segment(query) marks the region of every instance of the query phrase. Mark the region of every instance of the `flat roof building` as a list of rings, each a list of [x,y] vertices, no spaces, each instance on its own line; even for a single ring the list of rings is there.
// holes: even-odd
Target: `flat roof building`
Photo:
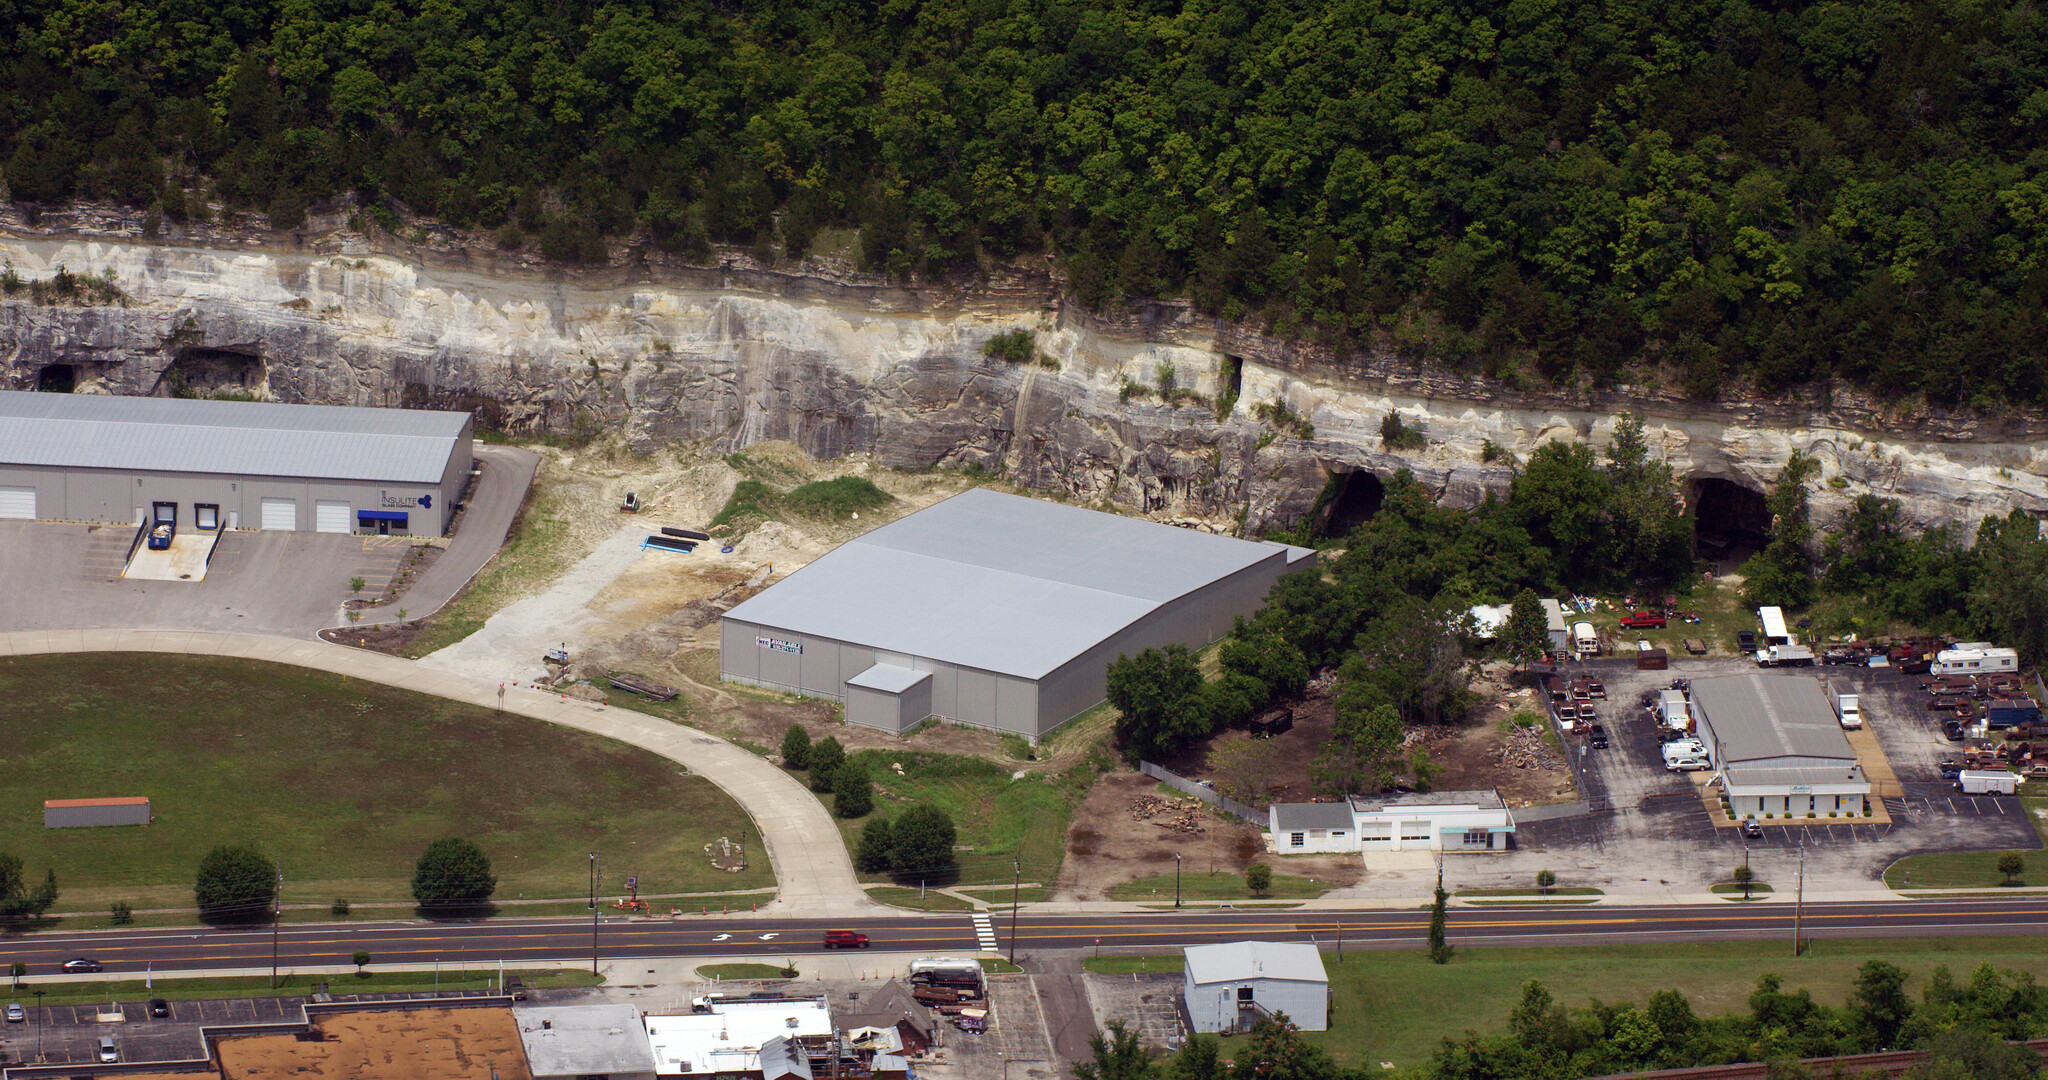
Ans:
[[[625,1004],[520,1007],[514,1013],[530,1070],[536,1080],[555,1078],[619,1080],[653,1080],[655,1073],[652,1051],[637,1007]]]
[[[1106,667],[1115,657],[1169,644],[1204,645],[1227,633],[1235,617],[1256,611],[1279,576],[1313,565],[1313,551],[1275,543],[1240,540],[983,489],[971,489],[848,542],[725,614],[721,628],[721,677],[731,681],[844,701],[847,721],[902,733],[932,716],[1036,739],[1104,699]]]
[[[1829,813],[1862,814],[1871,787],[1819,681],[1809,676],[1751,673],[1692,680],[1691,704],[1699,735],[1721,777],[1733,816],[1823,816]]]
[[[645,1016],[645,1033],[658,1077],[754,1074],[775,1080],[785,1077],[810,1077],[808,1045],[823,1049],[833,1044],[835,1030],[827,1003],[821,998],[809,1000],[762,1000],[712,1001],[709,1012]]]
[[[443,535],[467,484],[472,460],[473,421],[469,413],[211,400],[0,391],[0,518],[130,523],[171,520],[181,527]]]

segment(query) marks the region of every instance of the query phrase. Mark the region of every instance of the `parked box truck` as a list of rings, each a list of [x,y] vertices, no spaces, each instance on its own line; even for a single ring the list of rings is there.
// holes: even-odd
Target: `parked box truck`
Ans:
[[[1855,694],[1836,694],[1837,712],[1841,727],[1845,729],[1859,729],[1862,725],[1859,706],[1859,696]]]

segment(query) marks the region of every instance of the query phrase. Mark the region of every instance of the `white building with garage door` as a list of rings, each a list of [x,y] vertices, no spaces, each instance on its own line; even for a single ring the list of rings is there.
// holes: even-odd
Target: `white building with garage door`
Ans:
[[[1496,791],[1409,792],[1374,796],[1351,795],[1342,803],[1280,803],[1269,806],[1269,833],[1272,850],[1281,855],[1415,850],[1476,852],[1506,850],[1516,829],[1512,814]]]
[[[0,518],[133,523],[172,520],[181,527],[437,535],[445,533],[469,479],[473,444],[472,419],[468,413],[205,400],[0,392]]]

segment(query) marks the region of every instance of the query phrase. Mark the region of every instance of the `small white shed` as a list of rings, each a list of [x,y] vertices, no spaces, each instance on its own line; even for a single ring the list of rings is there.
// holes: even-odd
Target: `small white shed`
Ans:
[[[1360,844],[1352,810],[1348,802],[1329,803],[1277,803],[1269,805],[1269,831],[1273,839],[1275,851],[1280,854],[1345,853],[1360,851]]]
[[[1260,1018],[1283,1014],[1301,1031],[1328,1030],[1329,996],[1328,977],[1318,950],[1311,944],[1247,941],[1185,947],[1184,1003],[1195,1032],[1237,1032],[1250,1030]]]

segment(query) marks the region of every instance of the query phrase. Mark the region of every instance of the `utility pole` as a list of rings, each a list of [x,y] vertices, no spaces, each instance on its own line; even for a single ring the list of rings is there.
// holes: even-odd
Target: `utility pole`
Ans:
[[[1795,957],[1802,955],[1801,935],[1803,911],[1804,846],[1803,842],[1800,848],[1800,856],[1795,904],[1794,953]]]
[[[42,1039],[43,1017],[42,1007],[40,1003],[46,991],[39,988],[30,991],[37,1000],[37,1059],[39,1063],[44,1060]]]
[[[273,899],[273,957],[272,990],[277,989],[279,978],[279,923],[281,919],[281,894],[283,882],[280,862],[274,858],[274,867],[276,878],[276,888]]]
[[[1012,915],[1009,939],[1009,962],[1013,967],[1016,963],[1016,942],[1021,873],[1021,860],[1013,857],[1013,892]]]
[[[1176,860],[1175,883],[1175,898],[1174,905],[1176,909],[1182,907],[1181,894],[1181,879],[1182,857],[1181,853],[1177,851],[1173,854]]]
[[[599,854],[594,852],[590,854],[591,876],[592,944],[592,973],[594,977],[599,975],[599,909],[598,905],[599,883]]]

